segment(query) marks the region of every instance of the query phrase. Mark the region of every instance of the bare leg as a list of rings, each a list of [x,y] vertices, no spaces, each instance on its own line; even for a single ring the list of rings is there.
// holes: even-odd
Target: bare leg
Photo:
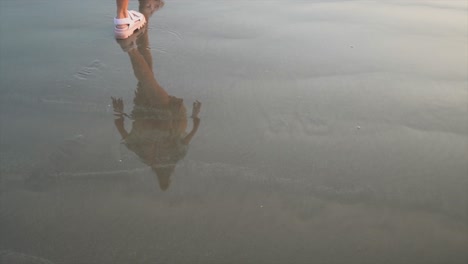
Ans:
[[[117,9],[116,14],[116,18],[122,19],[120,18],[125,18],[127,17],[127,13],[129,0],[116,0]]]

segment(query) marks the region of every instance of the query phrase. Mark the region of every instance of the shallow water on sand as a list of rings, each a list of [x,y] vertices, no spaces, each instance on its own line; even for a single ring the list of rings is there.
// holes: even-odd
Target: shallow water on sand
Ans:
[[[137,48],[130,42],[115,42],[112,33],[112,19],[115,8],[112,1],[8,1],[1,1],[0,90],[0,262],[7,263],[464,263],[468,260],[467,193],[468,179],[468,48],[467,1],[178,1],[167,1],[162,8],[149,15],[147,30],[138,35]],[[185,153],[184,145],[167,143],[163,131],[145,129],[149,121],[134,121],[141,98],[134,101],[137,85],[146,92],[145,80],[156,80],[169,95],[182,99],[190,117],[193,101],[201,101],[200,124]],[[141,123],[140,136],[148,132],[153,139],[131,145],[121,130],[136,131]],[[114,122],[112,97],[123,99],[125,118],[123,126]],[[159,149],[158,168],[174,168],[165,178],[151,169],[151,147]],[[188,118],[187,133],[193,128],[192,119]],[[137,10],[139,2],[133,0],[131,7]],[[147,1],[156,8],[160,2]]]

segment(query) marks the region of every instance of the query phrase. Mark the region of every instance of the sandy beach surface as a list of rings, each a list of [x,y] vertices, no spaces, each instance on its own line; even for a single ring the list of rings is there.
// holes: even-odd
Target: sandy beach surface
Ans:
[[[463,0],[432,1],[428,0],[328,1],[205,0],[131,1],[130,8],[147,12],[148,25],[135,42],[115,42],[113,31],[114,1],[2,0],[0,11],[0,263],[112,264],[213,263],[299,263],[462,264],[468,262],[468,29],[468,2]],[[166,191],[150,166],[128,146],[114,123],[112,98],[122,98],[125,112],[130,116],[136,108],[135,91],[139,85],[139,74],[148,66],[145,77],[152,76],[169,95],[182,99],[189,117],[194,101],[201,101],[200,125],[182,159],[176,160]],[[138,125],[127,117],[123,127],[129,131]],[[187,118],[187,132],[192,129],[192,119]]]

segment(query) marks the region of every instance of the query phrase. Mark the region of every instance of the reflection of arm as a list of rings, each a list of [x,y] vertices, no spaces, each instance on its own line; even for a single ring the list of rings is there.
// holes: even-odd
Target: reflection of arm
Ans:
[[[120,117],[115,119],[114,122],[114,123],[122,138],[123,139],[124,139],[128,136],[128,132],[125,129],[124,124],[124,120],[123,116]]]
[[[128,135],[127,131],[125,130],[124,123],[124,116],[128,116],[124,113],[124,104],[122,98],[119,98],[111,97],[113,106],[114,114],[117,118],[113,121],[117,129],[122,137],[122,139],[125,139]]]
[[[193,125],[192,129],[189,134],[187,134],[182,141],[183,144],[188,145],[193,137],[197,131],[200,123],[200,118],[196,117],[193,117]]]

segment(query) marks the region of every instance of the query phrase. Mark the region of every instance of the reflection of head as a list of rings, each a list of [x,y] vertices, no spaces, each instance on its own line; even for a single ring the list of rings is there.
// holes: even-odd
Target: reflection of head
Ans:
[[[174,171],[177,163],[185,157],[188,146],[181,143],[181,140],[176,140],[175,144],[168,144],[174,142],[169,138],[160,138],[158,149],[153,144],[149,143],[144,139],[135,137],[140,131],[135,131],[133,130],[125,142],[125,145],[139,157],[140,161],[141,161],[152,168],[158,178],[160,189],[165,190],[170,186],[170,177]],[[155,130],[149,130],[156,135]],[[164,147],[163,144],[167,144]]]
[[[167,190],[171,182],[170,177],[174,171],[175,169],[175,164],[171,164],[173,165],[157,166],[153,166],[152,169],[155,173],[157,176],[160,188],[160,189],[164,191]]]

